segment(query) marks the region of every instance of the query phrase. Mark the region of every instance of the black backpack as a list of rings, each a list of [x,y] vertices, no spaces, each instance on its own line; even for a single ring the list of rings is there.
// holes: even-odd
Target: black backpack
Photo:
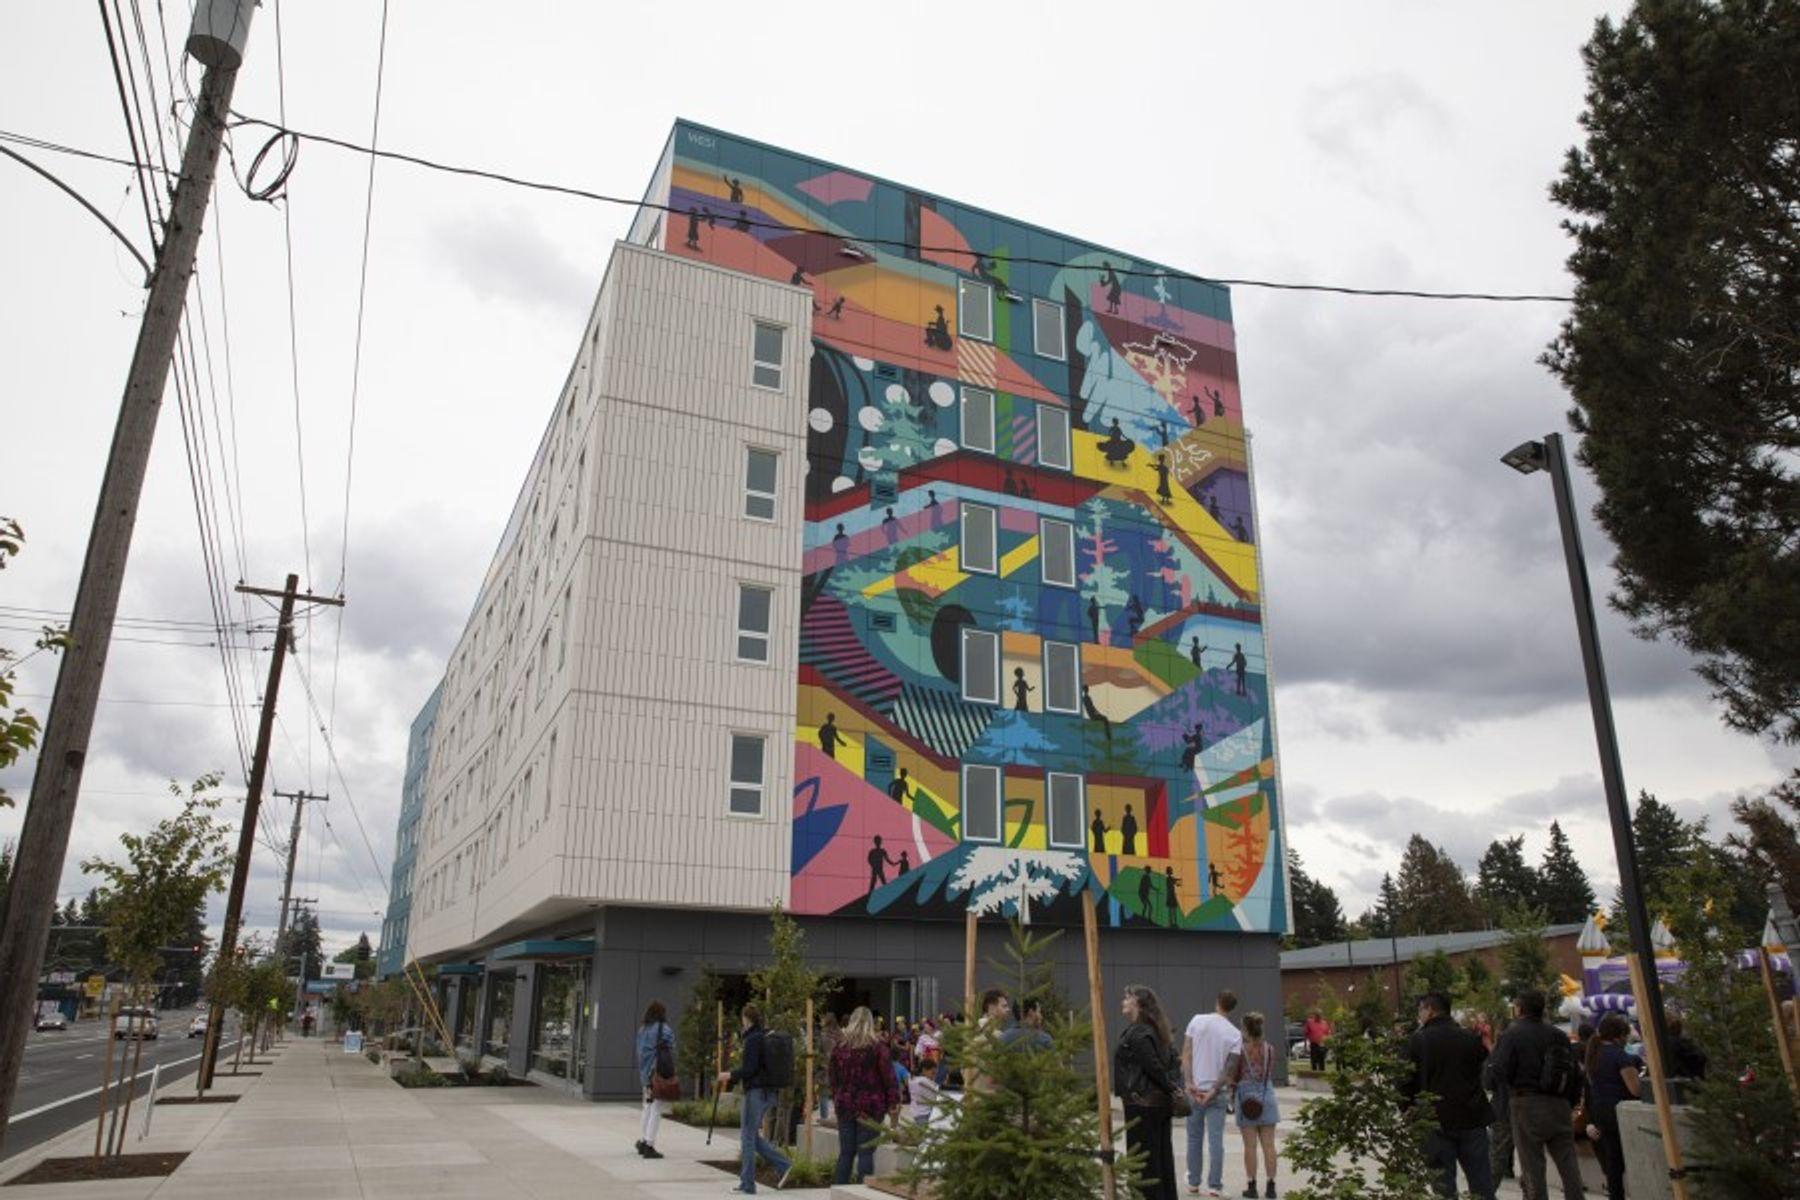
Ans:
[[[654,1071],[655,1077],[661,1079],[672,1079],[676,1077],[676,1065],[672,1047],[672,1039],[666,1026],[658,1026],[657,1040],[655,1048]]]
[[[767,1032],[763,1040],[763,1070],[759,1086],[776,1089],[781,1089],[793,1086],[795,1061],[794,1042],[790,1034],[779,1032]]]
[[[1542,1056],[1538,1089],[1541,1094],[1566,1098],[1572,1103],[1579,1097],[1581,1085],[1580,1072],[1576,1062],[1572,1047],[1567,1038],[1559,1035],[1545,1046]]]

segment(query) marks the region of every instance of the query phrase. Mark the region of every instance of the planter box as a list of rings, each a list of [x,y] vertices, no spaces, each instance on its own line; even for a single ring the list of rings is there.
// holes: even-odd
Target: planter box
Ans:
[[[1655,1105],[1639,1101],[1622,1103],[1617,1109],[1625,1167],[1627,1189],[1633,1200],[1672,1200],[1673,1195],[1662,1136]],[[1674,1105],[1671,1109],[1678,1144],[1682,1149],[1684,1163],[1693,1139],[1692,1108],[1685,1105]]]

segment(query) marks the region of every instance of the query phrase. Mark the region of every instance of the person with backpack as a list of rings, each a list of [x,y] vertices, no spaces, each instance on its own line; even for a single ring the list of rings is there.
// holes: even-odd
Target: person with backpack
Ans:
[[[744,1089],[740,1125],[741,1165],[739,1184],[731,1194],[756,1194],[756,1166],[758,1155],[768,1161],[778,1174],[777,1191],[786,1183],[794,1164],[762,1135],[763,1116],[777,1105],[780,1089],[792,1086],[794,1062],[792,1036],[768,1032],[763,1028],[761,1008],[751,1002],[741,1009],[742,1055],[738,1068],[718,1074],[717,1085],[722,1090],[741,1083]]]
[[[1248,1180],[1243,1196],[1250,1199],[1258,1196],[1256,1181],[1258,1149],[1260,1145],[1266,1173],[1266,1198],[1277,1196],[1275,1177],[1277,1168],[1275,1130],[1280,1118],[1273,1079],[1276,1067],[1275,1047],[1264,1037],[1265,1020],[1263,1014],[1252,1011],[1242,1019],[1242,1047],[1233,1076],[1237,1115],[1236,1122],[1243,1140],[1246,1171]]]
[[[1456,1173],[1459,1163],[1471,1194],[1481,1200],[1495,1200],[1487,1126],[1494,1121],[1494,1109],[1482,1085],[1482,1065],[1490,1054],[1479,1033],[1459,1026],[1452,1018],[1449,998],[1440,992],[1430,992],[1421,998],[1418,1007],[1419,1028],[1406,1042],[1403,1055],[1413,1070],[1401,1090],[1409,1107],[1422,1092],[1435,1097],[1436,1126],[1426,1135],[1425,1158],[1440,1175],[1436,1183],[1442,1196],[1453,1198],[1457,1195]]]
[[[837,1116],[838,1157],[832,1183],[851,1184],[853,1166],[859,1180],[873,1174],[874,1142],[879,1135],[871,1125],[878,1125],[901,1104],[902,1097],[894,1062],[886,1045],[875,1035],[873,1017],[866,1005],[853,1011],[828,1061],[827,1082]]]
[[[1573,1105],[1582,1092],[1582,1073],[1567,1035],[1544,1020],[1546,1000],[1542,992],[1528,989],[1514,998],[1515,1019],[1500,1038],[1483,1072],[1489,1087],[1502,1083],[1507,1089],[1514,1144],[1518,1156],[1520,1180],[1526,1200],[1547,1200],[1545,1154],[1556,1164],[1565,1200],[1584,1200],[1573,1135]]]
[[[1158,998],[1150,988],[1134,984],[1125,989],[1120,1012],[1126,1021],[1115,1048],[1113,1067],[1114,1090],[1123,1102],[1128,1153],[1145,1156],[1139,1193],[1146,1200],[1176,1200],[1177,1192],[1171,1126],[1177,1097],[1183,1090],[1180,1068],[1173,1051],[1171,1034]]]
[[[679,1091],[676,1068],[674,1035],[666,1020],[666,1008],[660,1001],[651,1001],[646,1010],[636,1036],[636,1057],[643,1097],[640,1137],[635,1147],[641,1156],[652,1159],[665,1157],[654,1147],[667,1093]]]
[[[1596,1034],[1588,1042],[1584,1065],[1589,1087],[1587,1113],[1590,1136],[1598,1135],[1596,1149],[1610,1200],[1625,1200],[1625,1166],[1617,1110],[1620,1103],[1640,1097],[1642,1089],[1642,1060],[1625,1050],[1625,1043],[1630,1033],[1630,1022],[1620,1013],[1608,1012],[1600,1020]]]

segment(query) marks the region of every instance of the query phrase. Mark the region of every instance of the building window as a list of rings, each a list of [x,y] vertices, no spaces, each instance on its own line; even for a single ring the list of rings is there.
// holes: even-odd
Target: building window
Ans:
[[[540,704],[545,697],[551,672],[548,663],[548,657],[551,641],[551,630],[547,627],[541,637],[538,658],[538,688],[536,698],[536,702]]]
[[[1073,713],[1079,712],[1079,679],[1080,675],[1079,650],[1077,644],[1051,641],[1045,641],[1043,648],[1045,687],[1044,704],[1046,711]]]
[[[754,326],[752,383],[758,387],[780,391],[782,385],[782,366],[784,330],[779,326],[757,322]]]
[[[999,843],[1002,839],[1001,771],[999,767],[979,765],[964,765],[962,776],[962,834],[965,841]]]
[[[992,574],[997,573],[997,514],[994,508],[964,502],[960,507],[961,531],[960,564],[962,571]]]
[[[1063,305],[1035,298],[1032,302],[1033,315],[1034,349],[1038,355],[1059,360],[1065,359],[1065,353]]]
[[[777,453],[749,447],[746,454],[744,515],[755,519],[773,521],[776,513]]]
[[[1044,584],[1065,587],[1076,587],[1074,529],[1072,523],[1050,518],[1041,518],[1039,522],[1040,562],[1041,579]]]
[[[961,408],[961,443],[965,448],[991,454],[995,451],[995,410],[994,393],[984,389],[966,387],[962,389]]]
[[[760,817],[763,813],[765,738],[760,736],[733,733],[731,737],[730,766],[729,811],[734,816]]]
[[[737,658],[741,661],[764,663],[769,662],[770,624],[773,592],[769,589],[740,583],[739,588],[737,643]]]
[[[1085,802],[1083,780],[1079,775],[1050,773],[1046,780],[1048,824],[1048,844],[1052,849],[1081,850],[1085,849]]]
[[[545,793],[544,815],[546,819],[550,816],[553,805],[553,795],[557,756],[557,733],[552,733],[550,737],[544,771]]]
[[[964,700],[997,705],[1000,701],[1000,644],[997,634],[965,626],[962,632],[961,650],[962,694]]]
[[[1066,410],[1055,406],[1040,404],[1037,408],[1037,459],[1041,465],[1067,470],[1071,464],[1069,416]]]
[[[993,337],[993,320],[992,315],[993,289],[987,284],[963,278],[958,285],[959,332],[964,336],[990,342]]]
[[[557,667],[559,672],[566,663],[569,637],[569,629],[573,621],[572,598],[572,585],[568,585],[564,591],[562,610],[561,636],[559,640],[559,655]]]

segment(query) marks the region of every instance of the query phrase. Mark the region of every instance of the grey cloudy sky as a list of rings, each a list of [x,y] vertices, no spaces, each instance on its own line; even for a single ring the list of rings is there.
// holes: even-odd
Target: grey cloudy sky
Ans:
[[[627,196],[640,194],[674,117],[683,115],[1211,275],[1445,289],[1564,292],[1566,244],[1544,190],[1578,131],[1583,81],[1577,52],[1599,7],[1584,3],[1287,5],[989,4],[934,10],[813,4],[503,5],[393,0],[380,141],[391,149]],[[377,170],[347,546],[342,535],[366,161],[307,144],[289,185],[297,372],[291,368],[283,212],[222,186],[198,272],[218,406],[244,531],[225,537],[229,574],[274,586],[288,570],[351,601],[306,629],[300,663],[331,733],[338,774],[296,676],[284,694],[274,767],[277,786],[331,792],[330,828],[310,822],[299,874],[337,942],[379,928],[409,720],[436,681],[546,420],[625,210],[383,164]],[[1549,818],[1561,818],[1598,880],[1613,878],[1589,724],[1547,484],[1503,469],[1498,452],[1562,424],[1566,398],[1534,360],[1562,317],[1560,307],[1356,299],[1236,289],[1234,299],[1247,418],[1253,430],[1290,833],[1310,865],[1358,911],[1415,829],[1472,863],[1489,838],[1522,831],[1536,854]],[[88,215],[18,165],[0,160],[0,510],[23,521],[31,543],[0,584],[0,611],[68,609],[142,297],[135,266]],[[203,646],[130,643],[113,652],[70,863],[169,810],[160,781],[238,763],[218,651]],[[1793,758],[1723,729],[1679,651],[1634,641],[1610,615],[1605,630],[1628,781],[1698,814],[1773,782]],[[0,128],[114,154],[127,146],[99,19],[91,6],[13,6],[0,37]],[[369,134],[381,5],[366,1],[290,5],[281,15],[286,115],[295,127],[363,141]],[[160,429],[122,611],[130,616],[207,620],[207,594],[174,404]],[[122,168],[36,153],[143,243],[143,218]],[[271,120],[279,111],[275,8],[262,7],[234,105]],[[273,855],[259,855],[248,919],[271,925],[279,883]],[[41,658],[25,669],[23,692],[44,695],[53,678]],[[233,656],[253,693],[267,654]],[[232,141],[240,170],[262,142],[245,128]],[[156,6],[145,5],[165,108]],[[171,39],[179,45],[185,4],[168,2]],[[1598,584],[1609,551],[1589,527]]]

